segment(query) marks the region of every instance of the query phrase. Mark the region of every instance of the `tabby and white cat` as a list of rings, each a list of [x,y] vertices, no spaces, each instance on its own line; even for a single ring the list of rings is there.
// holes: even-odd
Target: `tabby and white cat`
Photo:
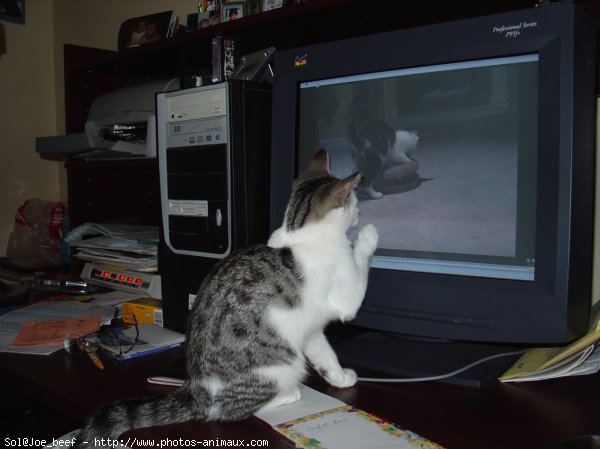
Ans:
[[[186,339],[186,380],[182,387],[164,396],[120,402],[102,407],[93,415],[78,437],[78,447],[93,447],[94,438],[115,438],[129,429],[193,420],[212,421],[235,421],[245,419],[259,410],[297,401],[300,397],[300,385],[306,373],[306,359],[331,385],[342,388],[354,385],[357,377],[354,371],[342,367],[323,333],[325,325],[334,320],[350,320],[355,316],[362,302],[367,285],[369,260],[377,246],[378,234],[373,225],[367,225],[360,230],[354,245],[346,238],[346,231],[358,222],[357,202],[353,189],[361,177],[358,173],[339,181],[330,175],[328,153],[321,149],[311,161],[307,169],[295,180],[282,227],[274,232],[267,245],[258,245],[242,250],[223,260],[204,280],[190,315]]]
[[[352,158],[357,168],[364,175],[360,193],[368,199],[380,199],[384,194],[376,189],[377,183],[382,181],[386,170],[394,166],[412,162],[408,155],[416,150],[419,139],[419,135],[415,131],[395,130],[383,120],[371,120],[361,126],[357,125],[358,120],[350,119],[348,126],[348,138],[350,142]]]

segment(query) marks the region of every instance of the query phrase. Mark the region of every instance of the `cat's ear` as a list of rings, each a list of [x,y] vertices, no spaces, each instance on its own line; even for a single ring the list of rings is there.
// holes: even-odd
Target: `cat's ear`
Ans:
[[[328,152],[324,149],[320,149],[313,157],[309,162],[306,172],[311,171],[325,172],[329,174],[329,157]]]
[[[338,207],[343,206],[351,192],[353,188],[357,186],[361,179],[361,172],[357,172],[347,177],[338,181],[331,189],[330,193],[335,203]]]

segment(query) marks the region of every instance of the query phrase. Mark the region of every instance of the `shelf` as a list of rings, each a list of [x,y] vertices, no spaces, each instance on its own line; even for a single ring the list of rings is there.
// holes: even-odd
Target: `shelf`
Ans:
[[[478,3],[462,0],[451,2],[399,2],[395,0],[378,0],[375,7],[366,7],[363,0],[310,0],[303,3],[291,5],[270,11],[241,18],[237,20],[186,33],[154,43],[118,51],[114,51],[80,60],[67,67],[69,71],[118,74],[125,76],[143,76],[154,79],[175,73],[184,74],[203,65],[210,59],[210,42],[214,36],[237,37],[240,43],[241,54],[249,53],[270,46],[281,49],[401,28],[477,16],[530,7],[536,3],[531,0],[509,0],[501,2],[482,2]]]

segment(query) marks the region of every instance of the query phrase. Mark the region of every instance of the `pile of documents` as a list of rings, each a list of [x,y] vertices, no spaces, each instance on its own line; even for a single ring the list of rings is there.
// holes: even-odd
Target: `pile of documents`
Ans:
[[[528,381],[548,379],[560,377],[593,374],[600,371],[600,333],[600,307],[596,307],[592,312],[591,323],[587,334],[567,346],[562,347],[536,348],[528,350],[520,358],[500,379],[503,382]]]
[[[42,301],[10,312],[0,316],[0,352],[6,352],[44,355],[48,355],[63,348],[63,341],[66,334],[72,332],[84,335],[94,331],[102,324],[108,324],[114,316],[115,305],[119,304],[125,299],[131,299],[134,295],[118,292],[111,292],[106,294],[97,294],[97,300],[85,302],[71,301]]]
[[[122,309],[123,302],[130,301],[140,296],[123,292],[107,292],[86,296],[73,297],[69,300],[61,300],[43,301],[12,311],[0,316],[0,352],[18,353],[40,355],[48,355],[64,348],[65,335],[87,336],[96,333],[102,325],[111,324],[115,315],[115,309]],[[180,346],[184,343],[185,335],[156,325],[144,323],[139,325],[137,332],[134,326],[113,327],[115,333],[122,332],[123,337],[132,342],[137,334],[137,342],[124,354],[120,354],[120,346],[100,345],[104,353],[120,360],[124,360]]]
[[[76,228],[65,238],[65,242],[77,248],[78,252],[75,257],[88,261],[130,269],[143,272],[156,272],[158,265],[157,260],[159,236],[158,227],[154,226],[86,223]],[[90,238],[83,237],[94,236]]]

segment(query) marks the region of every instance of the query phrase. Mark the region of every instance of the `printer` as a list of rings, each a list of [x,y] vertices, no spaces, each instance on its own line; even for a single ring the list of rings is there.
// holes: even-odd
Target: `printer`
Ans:
[[[156,157],[155,93],[179,90],[179,79],[171,79],[144,83],[113,90],[95,98],[90,108],[83,133],[41,137],[36,137],[36,152],[46,155],[70,155],[87,159],[98,158],[151,158]]]

